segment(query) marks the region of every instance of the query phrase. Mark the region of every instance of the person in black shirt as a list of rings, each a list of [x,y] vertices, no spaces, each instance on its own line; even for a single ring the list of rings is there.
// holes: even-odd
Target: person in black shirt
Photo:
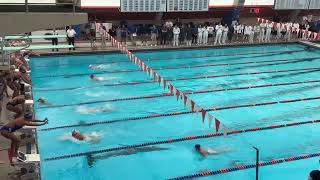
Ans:
[[[188,24],[188,26],[186,30],[186,34],[187,46],[191,46],[193,34],[193,31],[190,24]]]
[[[185,25],[182,25],[180,29],[179,39],[180,43],[178,44],[183,45],[184,44],[186,36],[186,29]]]

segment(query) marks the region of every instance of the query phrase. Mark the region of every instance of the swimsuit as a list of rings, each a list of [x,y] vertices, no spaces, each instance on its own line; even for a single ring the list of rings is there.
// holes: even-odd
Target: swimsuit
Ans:
[[[2,126],[0,129],[0,131],[6,131],[10,133],[12,133],[16,131],[17,130],[21,129],[23,126],[14,125],[16,126],[13,128],[6,126]]]

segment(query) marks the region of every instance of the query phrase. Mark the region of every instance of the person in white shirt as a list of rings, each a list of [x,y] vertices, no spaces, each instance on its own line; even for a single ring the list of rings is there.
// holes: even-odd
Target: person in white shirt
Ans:
[[[214,28],[211,23],[207,28],[208,32],[208,42],[210,43],[214,42],[213,41]]]
[[[99,31],[100,32],[101,40],[101,48],[105,48],[106,46],[106,37],[107,39],[106,34],[107,36],[106,32],[107,34],[106,27],[102,25]]]
[[[293,28],[292,27],[292,23],[287,23],[286,28],[287,26],[287,30],[286,39],[287,41],[291,41],[292,30]]]
[[[201,25],[199,25],[198,30],[198,36],[197,43],[198,45],[202,44],[203,38],[203,29]]]
[[[265,23],[261,23],[260,26],[259,42],[259,43],[264,42],[266,28],[266,24]]]
[[[253,43],[254,41],[254,35],[255,33],[253,28],[251,27],[253,26],[249,26],[248,30],[249,32],[249,43]]]
[[[76,33],[74,29],[73,30],[72,26],[69,26],[69,29],[67,31],[67,35],[68,43],[69,45],[73,45],[73,50],[75,50],[74,41]],[[69,52],[71,49],[72,48],[69,48]]]
[[[179,39],[180,29],[176,24],[173,29],[173,39],[174,37],[173,42],[173,46],[179,46]]]
[[[215,46],[218,42],[220,46],[221,45],[221,41],[222,33],[223,29],[221,28],[223,28],[221,24],[222,23],[220,23],[216,25],[215,29],[216,31],[216,35],[214,44]]]
[[[226,41],[229,29],[227,25],[227,24],[222,28],[223,32],[222,39],[222,44],[226,44]]]
[[[208,42],[208,34],[209,32],[207,26],[205,26],[202,28],[203,34],[203,44],[207,44]]]
[[[277,23],[276,28],[277,34],[276,38],[279,40],[281,37],[282,24],[281,23]]]
[[[236,36],[236,40],[238,40],[238,32],[240,27],[237,22],[236,24],[235,22],[234,29],[234,33]]]
[[[250,26],[245,26],[244,29],[244,39],[247,40],[248,40],[250,35],[251,29],[250,31]],[[252,27],[251,28],[252,30]]]
[[[254,31],[254,40],[256,36],[257,39],[258,38],[259,38],[260,29],[259,25],[255,25],[253,29]]]
[[[270,23],[266,25],[267,27],[266,33],[265,42],[270,42],[271,40],[270,41],[271,36],[271,32],[273,27],[273,23]]]

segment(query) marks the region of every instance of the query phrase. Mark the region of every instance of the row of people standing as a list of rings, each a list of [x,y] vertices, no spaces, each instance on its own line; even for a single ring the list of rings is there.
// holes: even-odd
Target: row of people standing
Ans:
[[[172,28],[165,25],[163,25],[158,31],[158,35],[160,40],[160,44],[162,45],[166,45],[167,43],[172,41],[173,45],[174,46],[178,46],[181,44],[187,44],[185,45],[190,46],[193,44],[199,45],[203,44],[205,45],[212,42],[214,38],[214,44],[226,44],[226,39],[227,41],[229,31],[229,27],[227,25],[223,26],[220,24],[215,25],[217,26],[211,25],[205,25],[201,24],[197,25],[188,24],[186,25],[182,25],[180,26],[176,25]],[[172,34],[173,38],[169,38]],[[154,25],[153,30],[156,28]],[[215,38],[214,34],[216,34]]]

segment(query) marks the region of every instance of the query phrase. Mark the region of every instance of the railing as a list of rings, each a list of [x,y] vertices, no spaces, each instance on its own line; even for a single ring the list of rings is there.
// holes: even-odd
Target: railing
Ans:
[[[76,11],[76,6],[78,6],[80,5],[79,0],[71,0],[70,4],[68,1],[67,3],[63,2],[57,2],[57,0],[54,1],[56,2],[48,2],[34,3],[30,3],[29,0],[25,0],[25,2],[23,3],[14,3],[7,1],[9,2],[5,2],[1,3],[0,1],[0,6],[14,6],[16,5],[25,6],[25,11],[26,13],[30,12],[29,6],[47,6],[66,5],[72,5],[72,12],[75,13]]]

